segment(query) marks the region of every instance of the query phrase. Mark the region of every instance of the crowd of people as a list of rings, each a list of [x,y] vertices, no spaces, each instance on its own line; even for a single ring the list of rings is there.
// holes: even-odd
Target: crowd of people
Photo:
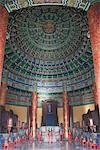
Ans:
[[[40,129],[42,128],[36,128],[36,139],[38,143],[42,143],[44,140],[44,134],[46,134],[46,140],[48,143],[52,143],[54,142],[54,138],[57,137],[56,141],[58,141],[63,142],[64,140],[64,128],[62,123],[61,123],[58,129],[59,129],[56,133],[52,127],[51,127],[46,130],[46,132],[44,132]],[[9,131],[9,127],[7,132],[9,136],[8,139],[8,141],[11,140],[13,141],[14,140],[13,137],[14,133],[16,133],[16,139],[22,139],[27,138],[29,139],[33,137],[32,134],[33,134],[32,130],[32,126],[29,130],[28,124],[24,122],[20,122],[18,119],[18,122],[16,126],[16,128],[15,128],[12,126],[10,126],[10,130]],[[71,141],[72,139],[72,134],[73,133],[69,132],[68,137]]]
[[[15,128],[11,125],[9,124],[7,132],[9,136],[8,138],[10,138],[7,140],[11,140],[11,138],[13,142],[13,134],[16,133],[16,139],[22,139],[27,137],[28,138],[32,137],[32,128],[29,129],[28,125],[26,124],[28,123],[22,122],[18,120],[18,122],[16,126],[16,128]],[[53,132],[53,128],[48,128],[47,135],[48,143],[52,143],[53,142],[53,138],[55,135],[54,130]],[[37,128],[36,131],[36,138],[39,143],[42,143],[43,139],[43,133],[41,129],[42,128]],[[59,126],[59,131],[57,132],[58,134],[58,140],[62,142],[64,139],[64,128],[62,124]]]
[[[54,132],[53,132],[52,128],[50,129],[48,129],[47,134],[48,143],[52,143],[53,141]],[[37,137],[38,143],[42,143],[43,139],[43,134],[41,130],[38,130],[37,133]],[[58,138],[60,142],[61,140],[61,143],[64,139],[64,130],[63,129],[59,129],[59,136],[58,134],[59,138]]]
[[[29,131],[27,123],[23,122],[20,122],[18,119],[18,122],[15,128],[14,126],[9,124],[7,128],[7,132],[8,136],[7,140],[10,141],[14,141],[16,139],[17,140],[18,139],[22,139],[27,137],[28,139]]]

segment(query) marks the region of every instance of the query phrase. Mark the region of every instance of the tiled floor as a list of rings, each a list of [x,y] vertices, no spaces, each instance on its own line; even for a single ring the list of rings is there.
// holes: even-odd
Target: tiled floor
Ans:
[[[15,148],[14,150],[89,150],[89,148],[83,147],[77,144],[70,143],[66,142],[61,143],[57,142],[59,143],[54,143],[48,144],[50,143],[44,143],[40,144],[36,142],[32,143],[26,143],[20,146]]]

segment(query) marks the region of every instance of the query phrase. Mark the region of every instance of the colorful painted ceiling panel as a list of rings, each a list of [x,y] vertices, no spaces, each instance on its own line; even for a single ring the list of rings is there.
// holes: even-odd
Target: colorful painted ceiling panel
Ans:
[[[92,54],[91,49],[89,45],[90,42],[87,36],[88,30],[86,12],[72,8],[59,6],[42,6],[40,7],[32,7],[25,9],[20,10],[13,13],[10,16],[8,28],[8,32],[9,38],[7,42],[6,50],[5,61],[4,67],[8,69],[13,72],[18,72],[16,73],[22,74],[29,78],[34,78],[38,80],[48,80],[61,79],[59,80],[71,78],[81,75],[79,74],[84,74],[89,71],[93,68],[92,63]]]
[[[57,106],[60,107],[64,106],[63,105],[63,93],[57,93],[59,92],[55,93],[49,93],[45,92],[47,93],[38,93],[38,107],[41,107],[42,106],[42,102],[45,101],[51,101],[52,100],[57,102]]]
[[[69,105],[75,106],[80,105],[94,103],[95,100],[94,97],[92,89],[92,87],[90,86],[83,88],[82,89],[70,92],[68,92]]]
[[[31,106],[32,94],[31,92],[26,91],[17,89],[9,86],[8,89],[7,100],[7,104],[19,105],[22,106],[22,105],[25,106]]]
[[[7,35],[7,39],[5,51],[5,56],[3,76],[3,80],[8,82],[9,86],[22,90],[26,90],[31,92],[36,90],[39,94],[39,102],[46,98],[45,92],[47,95],[47,99],[57,99],[62,101],[62,98],[58,95],[64,90],[71,91],[80,89],[91,85],[94,79],[94,75],[92,54],[89,36],[87,14],[84,10],[66,6],[58,5],[42,5],[40,6],[23,8],[13,12],[9,14],[9,19]],[[50,93],[57,94],[51,96]],[[40,95],[44,93],[44,96]]]

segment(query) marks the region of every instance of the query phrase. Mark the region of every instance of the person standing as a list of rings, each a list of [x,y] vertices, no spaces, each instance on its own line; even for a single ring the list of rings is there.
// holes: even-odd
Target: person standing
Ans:
[[[59,131],[60,141],[62,142],[64,138],[64,133],[63,129],[60,129]]]
[[[52,129],[50,130],[48,130],[48,143],[52,143],[52,138],[53,134],[52,133]]]
[[[42,131],[40,130],[39,129],[37,137],[38,139],[38,143],[40,143],[41,145],[42,141]]]

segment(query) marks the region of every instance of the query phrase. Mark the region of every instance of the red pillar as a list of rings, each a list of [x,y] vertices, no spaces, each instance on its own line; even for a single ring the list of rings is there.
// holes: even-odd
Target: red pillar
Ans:
[[[2,82],[0,89],[0,104],[1,106],[5,106],[6,102],[7,94],[8,88],[7,87],[7,83],[6,82]]]
[[[66,91],[64,91],[63,96],[63,107],[64,121],[64,133],[65,139],[68,139],[68,135],[69,123],[69,111],[68,100],[68,96]]]
[[[92,90],[95,101],[95,104],[98,104],[97,97],[97,92],[96,83],[94,81],[92,85]]]
[[[100,4],[99,2],[94,4],[89,8],[87,16],[88,18],[89,29],[90,33],[90,37],[92,49],[93,56],[94,66],[95,77],[96,89],[97,101],[96,101],[99,107],[99,112],[100,110]]]
[[[6,9],[3,5],[0,5],[0,86],[1,86],[2,72],[3,66],[4,56],[4,52],[6,40],[7,25],[8,23],[8,13]]]
[[[33,135],[33,139],[37,138],[36,137],[36,127],[37,113],[37,94],[38,93],[34,92],[32,94],[32,125]]]

